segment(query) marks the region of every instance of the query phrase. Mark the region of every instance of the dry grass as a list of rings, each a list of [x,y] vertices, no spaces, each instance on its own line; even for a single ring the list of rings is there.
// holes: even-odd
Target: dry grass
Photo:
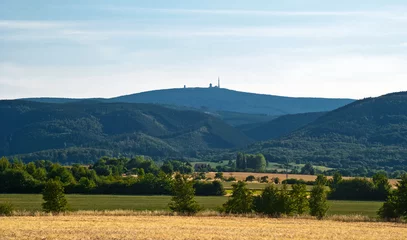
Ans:
[[[249,218],[225,216],[201,216],[191,217],[169,216],[151,216],[147,215],[131,216],[123,216],[84,214],[77,213],[69,216],[37,216],[31,217],[27,216],[0,218],[0,236],[2,240],[25,240],[32,239],[51,240],[55,239],[63,240],[68,239],[73,240],[86,239],[90,240],[117,239],[225,239],[343,239],[373,239],[388,240],[407,239],[407,225],[394,223],[362,222],[330,221],[331,220],[320,221],[309,219],[302,219],[286,218],[280,219],[258,218]]]
[[[247,176],[252,175],[256,177],[256,178],[266,176],[270,179],[278,177],[281,181],[282,180],[286,179],[286,174],[263,173],[245,172],[224,172],[224,177],[226,178],[232,176],[233,176],[238,180],[245,180]],[[288,174],[288,178],[298,179],[302,179],[306,181],[313,181],[315,180],[317,176],[315,175],[310,175],[292,174]],[[399,180],[395,179],[390,179],[389,182],[394,186],[396,185]],[[215,172],[210,172],[205,176],[212,178],[216,177],[215,176]],[[354,177],[342,177],[345,179],[351,179]],[[332,178],[331,176],[327,176],[328,179]]]

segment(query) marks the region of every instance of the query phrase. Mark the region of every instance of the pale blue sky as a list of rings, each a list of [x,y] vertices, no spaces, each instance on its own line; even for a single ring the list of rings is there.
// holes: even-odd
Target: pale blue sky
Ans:
[[[83,1],[0,0],[0,99],[44,96],[67,97],[109,97],[156,89],[181,87],[185,84],[190,87],[205,87],[221,76],[222,87],[251,92],[290,96],[360,98],[407,90],[407,1],[366,1],[286,0],[282,1],[260,0],[198,0],[115,1],[87,0]]]

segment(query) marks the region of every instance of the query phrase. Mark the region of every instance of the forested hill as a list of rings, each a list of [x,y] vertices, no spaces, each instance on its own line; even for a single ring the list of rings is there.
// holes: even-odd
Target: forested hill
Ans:
[[[0,156],[7,156],[19,154],[27,154],[23,156],[26,160],[39,159],[46,159],[63,162],[72,162],[79,161],[86,162],[95,160],[104,155],[134,155],[139,154],[160,157],[170,157],[193,156],[202,150],[235,148],[247,145],[251,141],[244,134],[215,117],[201,112],[176,110],[152,104],[106,103],[101,103],[97,101],[87,101],[57,104],[15,100],[13,101],[0,101],[0,152]]]
[[[311,112],[313,113],[291,114],[285,115],[264,123],[254,124],[239,127],[245,134],[253,139],[260,141],[280,138],[281,137],[289,134],[313,122],[325,114],[327,112]]]
[[[212,111],[223,111],[256,114],[279,115],[313,112],[331,111],[355,101],[351,99],[335,99],[313,98],[297,98],[258,94],[235,91],[221,88],[185,88],[180,89],[168,89],[152,91],[140,93],[108,99],[96,99],[105,102],[147,103],[169,104],[179,106],[183,106]],[[51,102],[55,103],[76,101],[78,100],[72,99],[46,98],[28,99],[44,102]]]
[[[325,114],[312,123],[282,139],[254,144],[249,148],[247,152],[262,152],[272,156],[284,156],[292,161],[305,162],[309,161],[334,167],[352,167],[360,171],[365,171],[371,168],[380,169],[407,170],[407,91],[385,95],[380,97],[361,100]]]

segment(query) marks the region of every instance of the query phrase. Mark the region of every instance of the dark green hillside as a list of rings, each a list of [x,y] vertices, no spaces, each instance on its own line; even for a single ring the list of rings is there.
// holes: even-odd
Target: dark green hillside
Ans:
[[[201,112],[193,111],[180,111],[152,104],[104,103],[96,101],[85,101],[61,104],[55,104],[24,101],[0,101],[0,155],[23,155],[30,159],[34,156],[51,156],[50,160],[61,160],[72,159],[72,155],[88,156],[91,151],[97,155],[108,152],[112,155],[130,155],[143,154],[151,156],[166,157],[186,156],[191,152],[202,150],[243,147],[251,142],[244,134],[215,117]]]
[[[261,141],[262,140],[276,139],[292,132],[301,128],[314,121],[325,114],[327,112],[317,112],[315,113],[291,114],[282,116],[268,122],[252,126],[241,126],[240,128],[245,134],[253,139]]]
[[[270,159],[277,161],[286,161],[287,157],[290,161],[303,162],[312,162],[337,168],[351,168],[360,173],[365,173],[370,169],[383,169],[388,171],[407,170],[407,92],[386,95],[376,98],[370,98],[358,101],[326,114],[307,126],[282,139],[259,143],[250,146],[248,152],[262,152]]]

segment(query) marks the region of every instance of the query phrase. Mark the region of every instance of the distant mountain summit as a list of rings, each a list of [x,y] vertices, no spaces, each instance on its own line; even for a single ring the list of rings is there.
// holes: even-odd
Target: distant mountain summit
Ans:
[[[98,101],[107,102],[140,103],[152,103],[170,105],[199,109],[199,110],[235,112],[239,113],[254,114],[279,115],[292,114],[311,112],[324,112],[336,109],[354,101],[350,99],[308,98],[302,98],[286,97],[270,95],[242,92],[216,87],[209,88],[188,88],[168,89],[151,91],[139,93],[107,99],[93,99]],[[52,103],[60,103],[76,101],[84,99],[43,98],[27,99],[28,100]]]
[[[147,103],[170,104],[180,106],[184,106],[196,108],[204,108],[217,111],[225,111],[245,113],[256,114],[279,115],[313,112],[319,112],[330,111],[355,101],[351,99],[337,99],[315,98],[300,98],[286,97],[270,95],[241,92],[217,87],[211,88],[188,88],[174,89],[158,90],[123,96],[110,99],[107,101],[138,103]]]

